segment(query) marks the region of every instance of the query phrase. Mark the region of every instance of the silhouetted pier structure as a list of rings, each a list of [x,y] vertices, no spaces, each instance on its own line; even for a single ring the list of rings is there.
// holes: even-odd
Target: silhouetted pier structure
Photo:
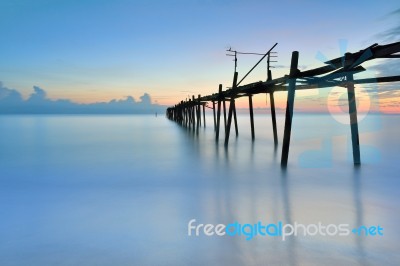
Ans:
[[[233,117],[236,135],[238,135],[238,130],[235,101],[239,97],[248,97],[249,103],[251,133],[253,141],[255,137],[253,107],[252,99],[253,95],[264,93],[269,94],[274,141],[276,147],[278,143],[274,96],[275,91],[288,91],[287,99],[281,161],[281,166],[286,167],[288,160],[295,95],[296,90],[317,89],[338,86],[347,89],[353,156],[353,161],[355,165],[361,164],[356,100],[354,85],[359,84],[394,82],[400,81],[400,75],[359,79],[355,80],[354,74],[367,70],[360,65],[369,60],[384,58],[400,58],[400,42],[383,45],[374,44],[364,49],[354,53],[347,53],[343,56],[325,62],[326,66],[304,71],[298,70],[299,52],[295,51],[292,54],[289,74],[273,80],[268,62],[268,77],[266,82],[261,81],[239,86],[246,76],[267,56],[269,62],[272,49],[278,44],[274,45],[244,77],[241,81],[237,82],[236,61],[232,87],[223,92],[221,83],[217,93],[206,96],[197,95],[199,97],[183,101],[166,110],[166,114],[169,119],[173,120],[189,129],[198,130],[201,124],[201,107],[203,111],[203,125],[206,126],[205,115],[205,107],[208,102],[212,104],[216,141],[219,140],[221,121],[221,111],[224,116],[225,138],[225,145],[228,146],[231,126]],[[226,101],[230,102],[227,114]]]

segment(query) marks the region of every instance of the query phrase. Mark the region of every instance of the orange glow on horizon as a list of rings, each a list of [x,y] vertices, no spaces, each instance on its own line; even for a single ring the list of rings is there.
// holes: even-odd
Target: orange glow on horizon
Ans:
[[[123,88],[117,89],[111,92],[107,89],[98,89],[86,90],[84,89],[48,91],[48,98],[53,100],[66,99],[70,100],[76,103],[85,104],[100,102],[108,102],[112,100],[124,100],[129,96],[134,97],[135,101],[139,102],[142,95],[146,92],[150,94],[153,104],[157,104],[167,106],[172,106],[181,101],[186,99],[185,94],[179,93],[170,93],[148,90],[144,90],[140,93],[136,90]],[[340,96],[331,93],[328,97],[319,96],[315,91],[310,90],[308,93],[304,91],[296,92],[295,106],[295,110],[304,112],[317,113],[348,113],[347,98],[347,94],[345,90],[340,91]],[[368,95],[360,89],[356,88],[357,106],[357,111],[361,113],[366,112],[378,112],[390,114],[400,114],[400,97],[395,97],[380,99],[376,103],[372,102]],[[270,109],[270,100],[269,95],[263,94],[253,95],[253,105],[254,109]],[[278,112],[286,109],[287,92],[277,92],[274,94],[275,106]],[[248,109],[249,105],[248,97],[241,97],[236,100],[236,107],[243,110]]]

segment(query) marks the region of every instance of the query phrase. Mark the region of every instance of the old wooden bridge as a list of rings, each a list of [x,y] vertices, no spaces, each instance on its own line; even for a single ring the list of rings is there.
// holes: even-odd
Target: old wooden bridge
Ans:
[[[286,167],[288,160],[295,95],[296,90],[314,89],[338,86],[347,89],[353,156],[353,162],[357,165],[361,163],[356,101],[354,85],[359,84],[394,82],[400,81],[400,75],[359,79],[355,80],[352,75],[366,70],[360,65],[367,61],[380,58],[400,58],[400,42],[383,45],[374,44],[364,49],[354,53],[347,53],[343,56],[326,62],[324,66],[302,72],[298,68],[299,52],[294,51],[291,58],[290,73],[280,78],[272,79],[268,62],[268,74],[267,81],[262,81],[239,86],[246,76],[266,57],[270,60],[272,50],[277,44],[267,51],[257,64],[238,82],[238,73],[235,68],[232,87],[223,92],[221,83],[217,93],[206,96],[197,95],[188,100],[182,101],[172,107],[167,108],[166,114],[169,119],[173,120],[189,129],[198,130],[201,124],[201,106],[203,110],[203,122],[205,126],[205,105],[211,101],[213,111],[215,135],[217,143],[219,139],[221,110],[221,103],[223,107],[225,135],[225,146],[228,146],[231,126],[233,117],[236,134],[238,136],[238,129],[235,103],[235,99],[242,97],[248,97],[249,103],[250,120],[252,139],[255,137],[254,128],[253,105],[252,98],[254,94],[269,93],[274,142],[276,147],[278,143],[274,97],[274,91],[287,91],[287,100],[284,131],[281,158],[281,166]],[[230,102],[227,115],[226,101]]]

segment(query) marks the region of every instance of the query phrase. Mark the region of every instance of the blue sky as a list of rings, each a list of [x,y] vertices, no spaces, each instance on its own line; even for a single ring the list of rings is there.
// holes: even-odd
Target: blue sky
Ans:
[[[131,1],[125,0],[103,1],[99,0],[63,1],[40,0],[34,1],[14,1],[0,1],[0,81],[9,88],[17,89],[27,98],[35,85],[46,90],[48,97],[55,99],[66,98],[78,102],[93,102],[120,99],[130,95],[137,99],[144,93],[149,93],[154,100],[162,104],[171,104],[193,93],[209,94],[216,91],[218,84],[231,85],[233,62],[225,54],[225,49],[229,46],[241,51],[262,53],[278,41],[279,65],[286,66],[290,63],[290,55],[293,50],[300,51],[300,65],[310,67],[322,64],[315,57],[319,51],[328,57],[340,56],[338,39],[346,39],[348,51],[357,51],[375,42],[384,43],[389,41],[384,32],[400,25],[398,15],[389,13],[399,9],[398,1],[239,1]],[[259,58],[248,56],[239,58],[239,76],[244,74]],[[265,68],[261,68],[248,78],[248,82],[265,79]],[[276,68],[273,73],[276,78],[289,72],[286,68]]]

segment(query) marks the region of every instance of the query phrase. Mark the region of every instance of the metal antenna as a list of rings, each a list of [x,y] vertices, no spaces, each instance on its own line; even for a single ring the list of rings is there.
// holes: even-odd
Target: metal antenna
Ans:
[[[237,68],[237,53],[239,53],[235,50],[232,50],[232,49],[230,46],[228,50],[225,51],[230,52],[235,54],[225,54],[228,56],[234,56],[235,67],[234,68],[234,73],[236,72]]]
[[[271,55],[271,53],[276,54],[278,53],[276,52],[272,52],[271,50],[269,54],[268,52],[267,61],[267,81],[273,80],[272,79],[272,73],[270,69],[271,68],[275,68],[272,66],[270,66],[270,63],[273,62],[278,62],[275,60],[270,61],[271,57],[279,57],[276,55]]]
[[[271,51],[275,48],[278,43],[275,43],[265,54],[264,53],[262,57],[248,72],[237,84],[238,85],[251,73],[264,58],[271,53]]]
[[[236,50],[232,50],[232,47],[228,47],[230,48],[225,51],[230,52],[225,55],[229,56],[233,56],[236,58],[234,59],[235,63],[234,74],[237,70],[237,56],[238,54],[249,55],[261,55],[262,57],[253,67],[237,84],[238,85],[244,80],[265,57],[267,57],[267,70],[268,68],[267,76],[267,80],[272,80],[272,77],[270,69],[270,63],[273,62],[278,62],[276,61],[271,61],[271,57],[278,57],[275,55],[271,55],[271,53],[275,53],[277,52],[272,52],[272,50],[277,44],[276,42],[275,45],[269,50],[264,54],[260,53],[248,52],[240,52]]]

